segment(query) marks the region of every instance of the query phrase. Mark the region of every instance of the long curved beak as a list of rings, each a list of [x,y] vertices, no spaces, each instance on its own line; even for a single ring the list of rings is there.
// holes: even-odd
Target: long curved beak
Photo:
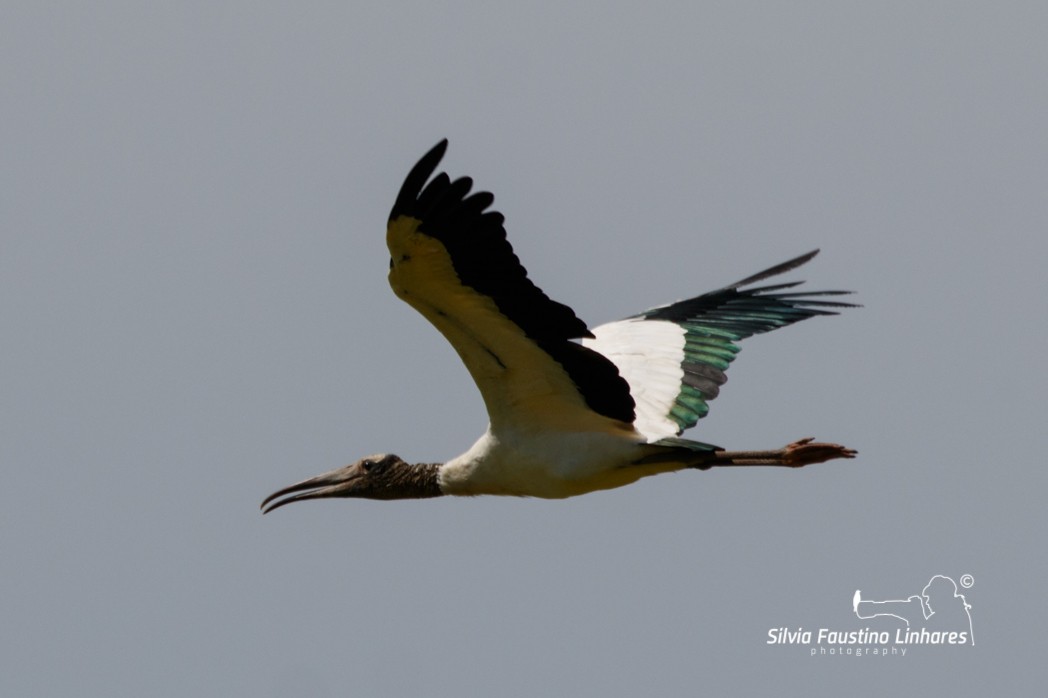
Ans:
[[[353,496],[353,492],[358,488],[362,474],[355,463],[302,481],[279,490],[265,498],[260,506],[263,515],[290,503],[312,499]]]

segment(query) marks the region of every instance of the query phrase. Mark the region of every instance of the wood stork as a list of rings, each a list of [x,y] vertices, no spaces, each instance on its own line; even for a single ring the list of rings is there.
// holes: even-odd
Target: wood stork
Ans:
[[[653,309],[589,330],[570,308],[548,298],[528,277],[506,238],[503,215],[490,209],[494,196],[487,192],[470,193],[473,181],[466,176],[453,181],[444,173],[433,175],[448,146],[444,139],[424,155],[408,174],[388,219],[389,281],[395,293],[429,320],[455,348],[481,392],[490,420],[487,430],[469,450],[445,463],[410,464],[391,454],[375,455],[277,491],[262,502],[264,512],[301,500],[337,497],[390,499],[483,494],[563,498],[626,485],[646,476],[688,468],[760,465],[796,467],[838,458],[853,458],[856,452],[843,446],[804,439],[773,451],[726,451],[712,445],[678,437],[708,412],[708,402],[717,396],[741,339],[854,304],[825,299],[847,291],[794,292],[799,282],[752,287],[755,283],[798,267],[816,256],[816,250],[709,293]]]

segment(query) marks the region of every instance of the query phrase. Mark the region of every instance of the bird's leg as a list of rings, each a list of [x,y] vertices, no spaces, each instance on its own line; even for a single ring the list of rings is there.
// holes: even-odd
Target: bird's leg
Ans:
[[[753,451],[715,451],[699,459],[693,467],[700,469],[725,466],[745,466],[758,465],[792,467],[796,468],[840,458],[854,458],[858,451],[836,444],[830,443],[814,442],[813,438],[809,437],[797,441],[777,450]]]

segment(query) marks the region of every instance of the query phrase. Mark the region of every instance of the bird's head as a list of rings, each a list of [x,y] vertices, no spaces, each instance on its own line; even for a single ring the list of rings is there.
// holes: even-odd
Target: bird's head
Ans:
[[[260,505],[264,514],[291,502],[324,498],[364,498],[386,500],[392,499],[433,497],[442,494],[436,480],[437,464],[410,465],[394,454],[379,454],[366,457],[354,463],[308,479],[281,489],[267,497]]]

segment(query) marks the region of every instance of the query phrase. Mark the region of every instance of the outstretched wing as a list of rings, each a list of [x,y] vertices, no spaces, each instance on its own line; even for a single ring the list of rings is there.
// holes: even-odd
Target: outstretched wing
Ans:
[[[739,351],[739,340],[818,315],[836,315],[835,308],[855,307],[847,303],[822,298],[850,293],[845,291],[783,292],[803,282],[797,282],[745,289],[741,288],[801,266],[818,254],[815,250],[710,293],[646,311],[635,316],[594,328],[592,338],[582,339],[583,344],[611,359],[629,384],[636,406],[635,428],[650,442],[678,435],[708,413],[710,401],[716,397],[727,378],[725,372]]]
[[[571,340],[593,336],[570,308],[548,298],[528,277],[506,238],[502,214],[488,209],[495,198],[488,192],[471,193],[472,181],[468,176],[453,181],[444,173],[432,176],[445,152],[448,141],[442,140],[417,163],[406,179],[391,210],[386,240],[391,254],[389,281],[396,294],[426,317],[455,348],[480,390],[493,426],[500,423],[561,429],[625,429],[634,419],[634,404],[628,385],[610,359]]]

